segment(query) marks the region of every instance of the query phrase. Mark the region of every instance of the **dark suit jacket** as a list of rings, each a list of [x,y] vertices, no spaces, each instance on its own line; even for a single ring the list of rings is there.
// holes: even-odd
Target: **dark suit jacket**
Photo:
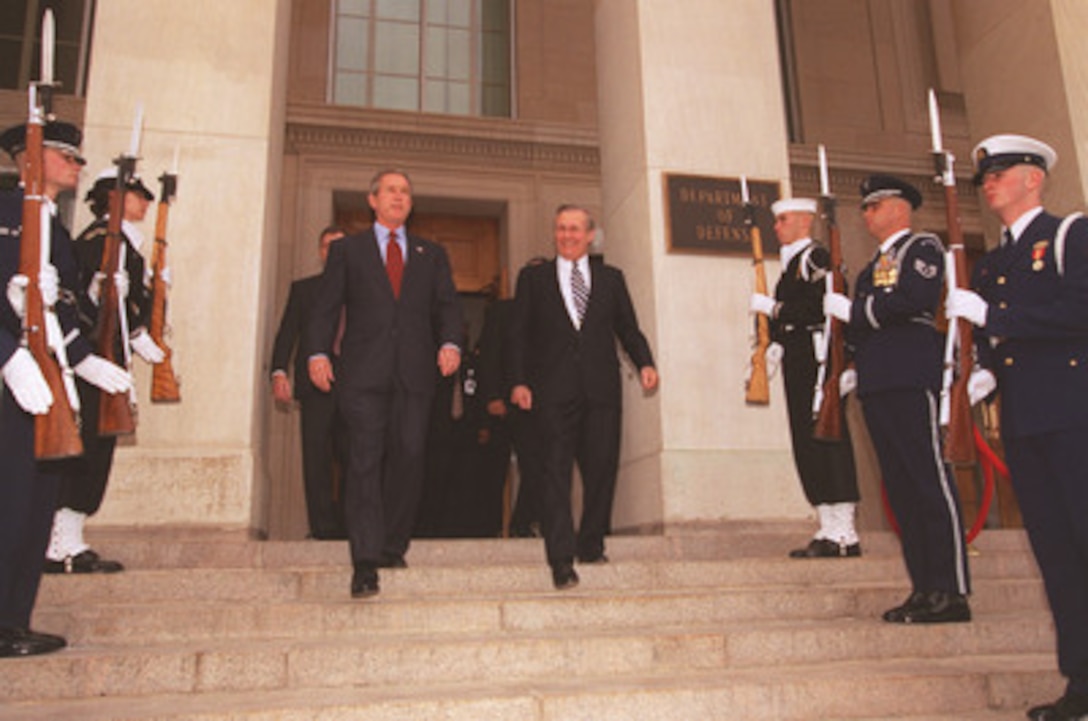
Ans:
[[[437,376],[436,361],[439,347],[448,343],[463,347],[463,319],[446,252],[440,245],[411,235],[407,236],[407,250],[400,299],[394,298],[373,228],[338,240],[331,245],[306,334],[308,352],[330,355],[340,316],[340,306],[346,305],[346,325],[336,380],[338,392],[390,390],[398,381],[401,388],[414,393],[432,394]]]
[[[288,298],[273,345],[271,364],[271,372],[287,371],[294,352],[294,375],[293,394],[296,399],[301,399],[320,392],[310,381],[308,371],[308,353],[304,343],[304,331],[310,315],[321,279],[321,275],[313,275],[294,281],[291,285]]]
[[[616,338],[637,368],[653,366],[653,357],[646,339],[640,330],[622,272],[596,259],[590,259],[591,292],[581,330],[576,329],[569,317],[559,285],[555,260],[522,269],[518,280],[507,354],[511,386],[526,385],[533,391],[534,404],[562,402],[584,395],[590,402],[619,405],[621,396]]]
[[[981,364],[994,372],[1002,397],[1002,434],[1012,438],[1088,426],[1088,293],[1088,220],[1078,220],[1072,224],[1066,237],[1063,273],[1058,274],[1053,240],[1062,219],[1045,212],[1032,221],[1013,245],[994,249],[976,263],[973,285],[989,304],[986,329],[974,331]]]

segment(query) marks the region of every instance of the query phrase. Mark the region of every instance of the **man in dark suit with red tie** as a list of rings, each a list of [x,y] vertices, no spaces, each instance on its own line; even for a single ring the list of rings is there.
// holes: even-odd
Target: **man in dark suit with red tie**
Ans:
[[[351,589],[353,598],[373,595],[379,592],[378,567],[403,567],[422,487],[428,419],[438,371],[448,377],[460,367],[463,327],[462,315],[446,252],[440,245],[408,234],[404,226],[412,208],[412,189],[408,177],[398,170],[380,171],[371,183],[368,199],[377,221],[370,229],[332,244],[308,328],[309,374],[314,386],[327,392],[336,382],[338,403],[347,424],[350,444],[344,492],[345,516],[354,568]],[[339,362],[334,372],[330,357],[343,306],[345,323]]]
[[[621,394],[617,338],[639,372],[641,385],[646,391],[655,388],[659,379],[648,343],[641,330],[621,271],[587,255],[594,236],[594,222],[587,209],[567,204],[556,211],[554,230],[557,259],[523,269],[518,279],[508,352],[512,403],[529,412],[538,436],[543,464],[541,494],[546,552],[556,589],[573,588],[579,580],[573,566],[575,558],[582,563],[605,563],[604,538],[609,530],[619,457]],[[577,461],[583,480],[583,512],[577,535],[574,531],[570,495],[573,464]]]

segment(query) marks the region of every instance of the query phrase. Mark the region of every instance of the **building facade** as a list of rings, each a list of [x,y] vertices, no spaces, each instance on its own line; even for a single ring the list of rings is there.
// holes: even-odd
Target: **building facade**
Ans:
[[[871,171],[901,174],[925,190],[918,226],[945,231],[943,194],[933,179],[925,92],[934,87],[941,104],[946,143],[956,155],[963,226],[973,253],[996,241],[970,182],[970,147],[991,132],[1021,132],[1047,139],[1062,157],[1049,184],[1048,203],[1058,213],[1085,206],[1085,35],[1088,9],[1080,0],[232,0],[109,0],[66,3],[26,0],[27,13],[0,33],[19,69],[0,93],[0,120],[13,124],[25,113],[25,81],[33,75],[34,18],[49,4],[65,17],[57,36],[71,45],[70,95],[60,96],[56,114],[85,128],[86,184],[129,144],[137,102],[145,108],[139,172],[152,180],[179,159],[179,190],[169,221],[171,343],[182,382],[182,403],[161,407],[147,402],[148,368],[136,366],[141,400],[139,434],[119,450],[108,498],[96,522],[111,525],[205,525],[246,528],[281,539],[305,533],[295,415],[274,409],[267,380],[270,344],[291,280],[317,271],[316,233],[330,222],[364,224],[366,184],[378,169],[397,166],[413,177],[418,228],[447,245],[471,319],[489,285],[511,291],[518,269],[534,255],[551,255],[551,213],[563,201],[593,209],[604,230],[599,252],[625,271],[642,324],[656,352],[663,382],[659,392],[644,398],[630,368],[625,373],[623,453],[614,524],[617,530],[656,531],[674,524],[803,517],[808,511],[792,469],[782,392],[774,383],[770,408],[745,407],[743,385],[752,332],[747,305],[752,286],[750,258],[735,254],[678,252],[670,248],[664,177],[677,174],[772,182],[784,193],[817,194],[816,145],[826,145],[848,268],[859,269],[873,250],[856,211],[858,182]],[[865,496],[875,502],[879,480],[856,407],[850,414]],[[863,504],[866,525],[882,523],[878,504]],[[76,229],[89,220],[82,203],[71,203]]]

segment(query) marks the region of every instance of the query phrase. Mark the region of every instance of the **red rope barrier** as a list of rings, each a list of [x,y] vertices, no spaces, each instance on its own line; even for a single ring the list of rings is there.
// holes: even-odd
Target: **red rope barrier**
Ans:
[[[985,524],[995,492],[995,486],[994,469],[1007,480],[1009,476],[1007,467],[986,442],[977,426],[973,426],[976,449],[979,453],[979,461],[984,477],[983,495],[976,518],[966,537],[968,543],[972,542],[981,532]],[[899,536],[900,529],[890,505],[883,482],[881,482],[881,497],[885,515],[893,531]]]

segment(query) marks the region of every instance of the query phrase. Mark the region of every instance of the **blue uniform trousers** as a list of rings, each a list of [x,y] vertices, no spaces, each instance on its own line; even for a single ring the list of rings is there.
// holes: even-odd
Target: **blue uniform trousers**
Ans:
[[[1059,669],[1069,680],[1069,692],[1088,695],[1088,441],[1088,433],[1084,427],[1039,435],[1005,438],[1005,448],[1012,482],[1018,498],[1024,523],[1043,577],[1057,632]]]
[[[33,458],[34,440],[34,420],[20,408],[6,389],[0,399],[0,456],[3,466],[0,476],[0,628],[28,628],[40,582],[59,489],[59,474],[55,472],[58,462],[39,463]]]
[[[903,554],[914,591],[968,594],[970,589],[964,537],[958,495],[953,479],[942,457],[937,416],[937,405],[933,392],[921,389],[897,389],[868,394],[862,399],[865,418],[878,458],[888,498],[900,529]]]

